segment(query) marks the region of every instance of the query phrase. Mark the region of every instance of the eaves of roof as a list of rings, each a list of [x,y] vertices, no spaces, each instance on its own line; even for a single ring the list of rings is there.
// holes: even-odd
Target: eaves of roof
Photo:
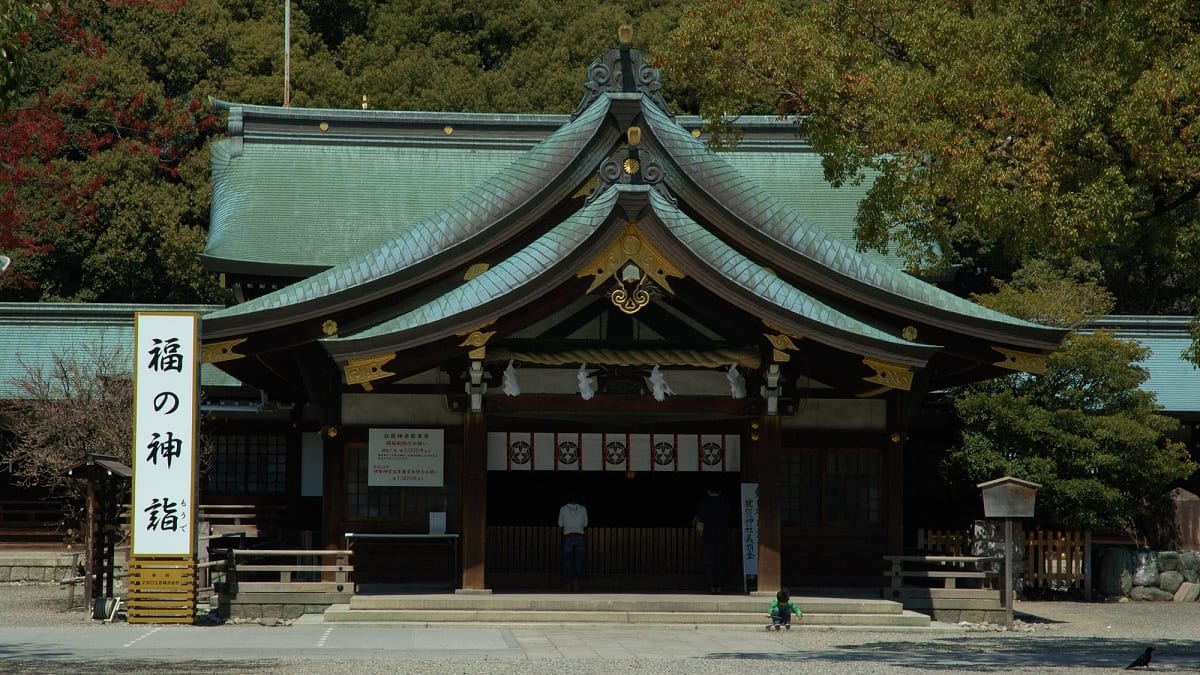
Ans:
[[[320,340],[335,360],[343,361],[381,352],[403,350],[452,335],[474,324],[517,311],[553,289],[554,284],[546,282],[546,277],[556,273],[562,276],[561,263],[574,253],[609,220],[618,201],[619,191],[613,188],[569,217],[521,250],[472,279],[437,298],[401,315],[351,335]],[[574,276],[574,268],[565,271],[567,275]]]
[[[740,232],[754,247],[753,256],[787,266],[790,271],[854,300],[958,332],[973,332],[979,337],[1041,350],[1054,349],[1067,332],[1023,321],[989,309],[906,274],[878,256],[862,252],[808,220],[800,210],[786,204],[750,180],[718,154],[713,152],[653,105],[641,106],[654,140],[660,144],[674,169],[666,171],[666,183],[695,209],[719,225],[730,221],[740,223]]]
[[[781,324],[795,326],[801,335],[848,352],[922,368],[941,346],[912,342],[891,334],[873,324],[864,317],[856,317],[834,308],[791,285],[774,273],[743,255],[690,218],[658,193],[651,191],[650,200],[655,215],[671,236],[687,250],[691,259],[710,273],[703,275],[708,286],[720,294],[720,287],[737,289],[737,297],[726,298],[737,305],[739,300],[758,304],[775,314]],[[699,270],[693,265],[689,270],[694,276]]]

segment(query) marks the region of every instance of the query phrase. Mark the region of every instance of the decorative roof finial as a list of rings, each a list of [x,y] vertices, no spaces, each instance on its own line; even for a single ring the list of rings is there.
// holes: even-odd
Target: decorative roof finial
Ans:
[[[672,115],[661,95],[661,83],[658,70],[647,63],[642,52],[630,46],[633,32],[632,26],[623,24],[618,31],[619,47],[610,50],[592,62],[588,70],[588,79],[585,83],[586,92],[572,115],[573,120],[604,93],[641,93],[647,96],[666,114]]]

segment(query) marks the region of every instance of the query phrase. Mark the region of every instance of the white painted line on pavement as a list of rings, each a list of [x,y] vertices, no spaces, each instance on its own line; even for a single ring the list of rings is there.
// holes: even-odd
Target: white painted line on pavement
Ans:
[[[335,629],[332,627],[328,627],[324,632],[318,640],[315,647],[319,648],[323,647],[326,641],[333,631]]]
[[[161,630],[164,627],[160,626],[148,632],[123,645],[122,648],[127,648],[131,646],[145,638]]]

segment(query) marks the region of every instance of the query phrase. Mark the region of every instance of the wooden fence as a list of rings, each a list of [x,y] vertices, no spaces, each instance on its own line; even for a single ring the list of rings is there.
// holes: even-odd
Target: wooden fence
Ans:
[[[1023,555],[1017,567],[1018,575],[1025,587],[1057,591],[1080,589],[1086,596],[1090,596],[1091,576],[1091,548],[1090,533],[1081,531],[1030,530],[1023,533],[1022,547]],[[973,552],[970,533],[966,531],[938,530],[923,530],[918,530],[918,549],[924,554],[969,555]]]
[[[702,574],[701,539],[693,528],[615,528],[595,527],[588,530],[585,564],[589,574],[653,575]],[[488,528],[488,571],[559,574],[561,570],[561,529],[553,526],[507,526]]]
[[[2,499],[0,503],[0,547],[9,546],[23,548],[59,548],[70,538],[64,524],[63,506],[60,502]]]
[[[649,527],[645,528],[611,527],[590,527],[588,531],[585,556],[585,573],[592,588],[610,590],[692,589],[703,587],[703,560],[700,535],[692,528]],[[562,559],[562,540],[560,528],[549,526],[492,526],[487,528],[487,568],[491,583],[516,588],[556,587],[560,582]],[[727,549],[729,553],[727,588],[740,587],[740,530],[731,527]]]

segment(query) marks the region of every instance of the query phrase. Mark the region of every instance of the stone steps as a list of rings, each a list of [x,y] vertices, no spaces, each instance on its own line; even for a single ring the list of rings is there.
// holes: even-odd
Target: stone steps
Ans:
[[[747,596],[605,594],[423,594],[419,595],[354,595],[348,603],[331,605],[323,614],[326,623],[349,623],[353,622],[422,624],[495,623],[697,624],[766,625],[769,596]],[[804,613],[804,619],[796,625],[813,626],[853,626],[866,628],[905,627],[931,627],[930,616],[904,610],[900,603],[873,599],[794,597],[794,601]]]

